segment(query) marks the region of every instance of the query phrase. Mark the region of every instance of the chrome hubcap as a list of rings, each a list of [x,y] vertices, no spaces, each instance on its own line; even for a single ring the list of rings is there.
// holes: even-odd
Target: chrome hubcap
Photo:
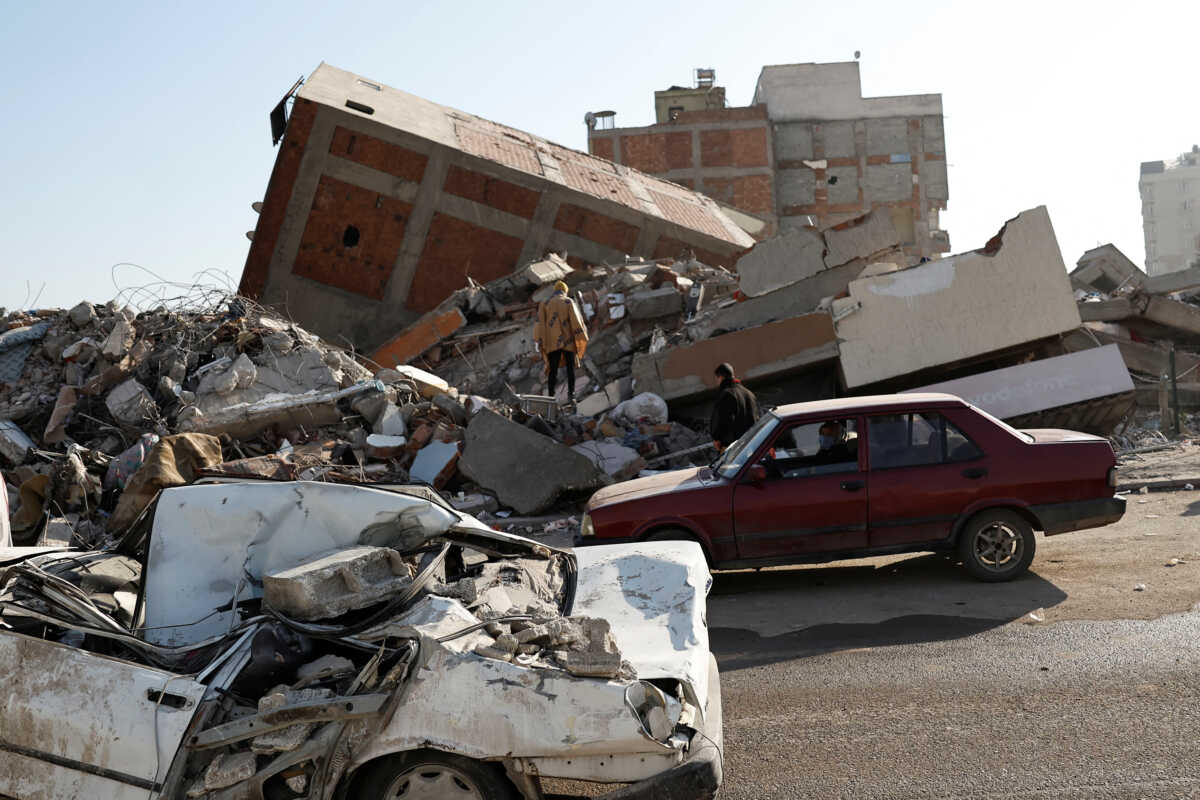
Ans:
[[[1023,553],[1023,538],[1007,524],[1000,522],[990,524],[978,533],[975,540],[975,555],[978,562],[987,569],[995,571],[1004,571],[1020,560]]]
[[[439,764],[426,764],[416,766],[395,778],[384,795],[385,800],[483,800],[483,795],[469,777],[452,767]]]

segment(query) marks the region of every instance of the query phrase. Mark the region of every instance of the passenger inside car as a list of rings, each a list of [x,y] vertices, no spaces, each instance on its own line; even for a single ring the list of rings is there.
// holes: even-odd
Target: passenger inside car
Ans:
[[[841,419],[793,426],[781,432],[761,462],[771,478],[792,478],[852,471],[857,469],[857,438],[854,419]]]

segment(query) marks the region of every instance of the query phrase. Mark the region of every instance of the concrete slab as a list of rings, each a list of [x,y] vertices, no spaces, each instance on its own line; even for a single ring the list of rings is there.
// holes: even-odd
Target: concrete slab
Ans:
[[[680,313],[683,307],[683,297],[675,286],[664,286],[660,288],[646,291],[637,291],[627,295],[625,305],[629,315],[633,319],[652,319]]]
[[[465,315],[457,307],[447,310],[435,310],[421,317],[382,345],[371,354],[371,359],[382,366],[389,367],[407,363],[428,349],[465,326],[467,322]]]
[[[609,480],[588,458],[555,441],[489,410],[484,410],[473,417],[467,429],[464,451],[459,463],[459,470],[468,478],[496,495],[501,503],[514,509],[521,514],[534,514],[545,510],[566,492],[588,492],[606,484]]]
[[[944,258],[890,274],[851,281],[848,298],[835,301],[833,309],[840,345],[842,375],[847,388],[856,388],[939,365],[945,365],[1074,330],[1082,323],[1047,210],[1044,206],[1023,212],[1008,222],[985,248]]]
[[[796,229],[759,243],[737,261],[738,284],[743,294],[749,297],[758,297],[812,276],[826,268],[824,257],[826,244],[819,232],[807,229]]]
[[[1133,391],[1134,385],[1117,346],[1113,344],[981,373],[964,378],[915,388],[909,392],[942,392],[956,395],[1001,419],[1008,419],[1022,415]]]
[[[1087,301],[1078,303],[1078,309],[1080,317],[1083,322],[1109,322],[1123,320],[1134,315],[1134,309],[1129,298],[1123,297],[1101,301]]]
[[[1192,290],[1200,288],[1200,265],[1188,269],[1172,272],[1148,278],[1144,284],[1144,292],[1151,294],[1164,294]]]
[[[835,267],[856,259],[867,259],[876,254],[900,246],[905,241],[894,225],[890,211],[885,208],[870,213],[860,218],[825,231],[824,236],[826,251],[824,262],[827,267]]]
[[[744,380],[753,380],[774,377],[806,367],[835,360],[838,356],[838,343],[831,316],[823,312],[814,312],[715,337],[655,354],[640,354],[634,358],[632,368],[636,391],[653,392],[669,402],[713,391],[712,373],[716,364],[730,362]]]

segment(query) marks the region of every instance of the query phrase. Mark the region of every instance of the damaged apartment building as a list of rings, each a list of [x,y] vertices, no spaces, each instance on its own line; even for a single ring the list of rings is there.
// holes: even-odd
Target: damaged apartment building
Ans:
[[[702,192],[727,207],[758,219],[759,238],[803,227],[828,228],[878,208],[887,208],[904,235],[907,254],[919,258],[950,252],[949,236],[939,227],[939,212],[947,207],[948,194],[941,94],[863,98],[858,62],[777,65],[763,67],[750,106],[726,107],[724,88],[716,85],[713,69],[696,70],[695,86],[655,91],[656,122],[644,127],[616,127],[612,110],[587,114],[589,152]]]
[[[440,303],[458,288],[499,278],[551,250],[566,253],[573,264],[621,261],[628,254],[650,258],[677,257],[689,252],[708,264],[727,263],[755,241],[705,195],[674,183],[406,93],[322,63],[294,94],[290,117],[283,116],[290,91],[273,116],[282,139],[240,283],[242,295],[282,309],[326,339],[368,349]]]

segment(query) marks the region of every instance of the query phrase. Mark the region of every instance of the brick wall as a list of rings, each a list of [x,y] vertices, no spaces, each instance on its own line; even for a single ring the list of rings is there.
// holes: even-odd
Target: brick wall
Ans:
[[[769,216],[774,214],[773,177],[769,174],[752,175],[728,177],[704,177],[703,182],[703,192],[718,201],[753,214]]]
[[[434,308],[453,291],[466,285],[468,276],[483,284],[511,272],[517,263],[523,244],[523,240],[441,213],[434,213],[406,302],[407,307],[413,311],[424,312]]]

